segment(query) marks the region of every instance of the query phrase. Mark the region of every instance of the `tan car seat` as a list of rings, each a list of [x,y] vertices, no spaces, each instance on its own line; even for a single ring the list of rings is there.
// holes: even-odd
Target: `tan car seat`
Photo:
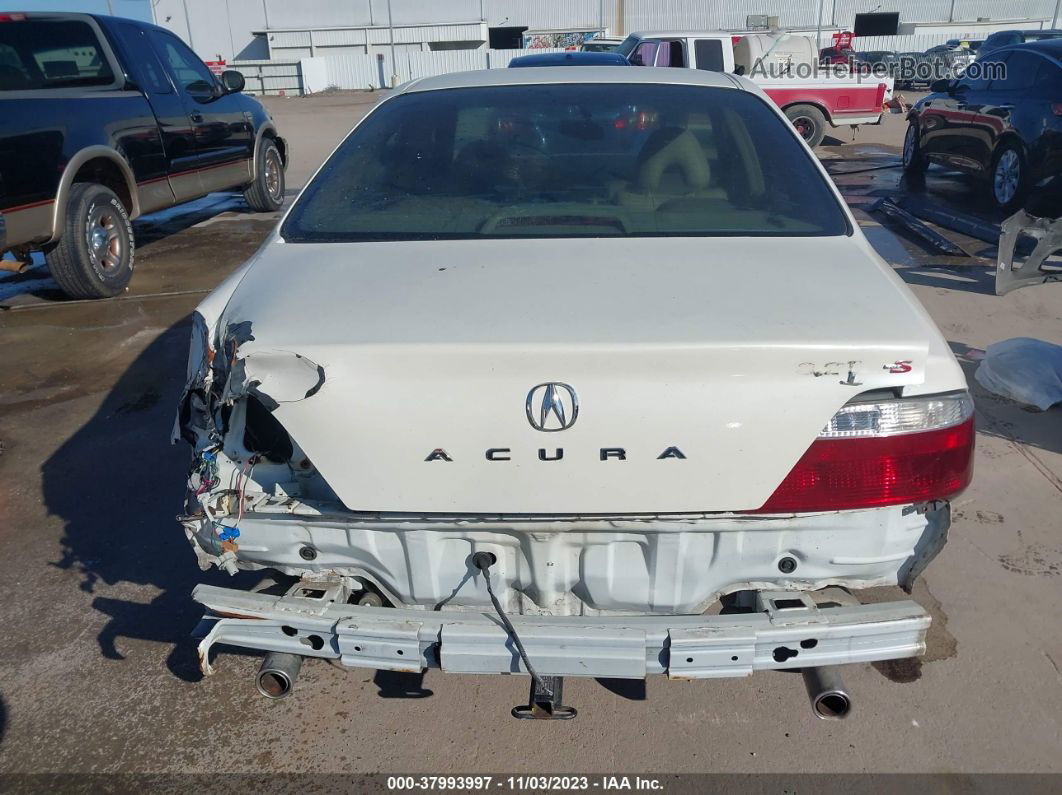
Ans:
[[[621,205],[633,208],[651,210],[682,197],[713,198],[725,198],[726,194],[720,189],[710,187],[711,169],[703,147],[695,135],[688,129],[669,128],[653,133],[644,146],[641,153],[633,190],[618,190],[617,202]]]

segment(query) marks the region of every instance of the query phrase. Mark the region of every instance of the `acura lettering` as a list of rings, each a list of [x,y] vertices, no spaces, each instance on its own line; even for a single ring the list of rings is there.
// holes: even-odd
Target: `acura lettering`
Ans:
[[[488,448],[485,452],[485,459],[492,462],[514,461],[512,448]],[[600,461],[616,460],[623,461],[627,460],[627,449],[619,447],[599,448],[598,457]],[[563,460],[565,456],[565,448],[537,448],[537,459],[543,461],[556,461]],[[685,460],[687,457],[678,446],[669,446],[656,456],[656,460],[673,459]],[[436,461],[454,462],[455,458],[442,448],[436,448],[430,452],[424,460],[427,462]]]

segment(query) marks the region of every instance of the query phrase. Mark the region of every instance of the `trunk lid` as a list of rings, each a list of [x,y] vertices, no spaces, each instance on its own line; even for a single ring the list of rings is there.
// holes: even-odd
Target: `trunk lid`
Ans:
[[[324,368],[325,381],[310,397],[277,405],[275,413],[350,510],[458,514],[623,514],[740,511],[762,506],[838,407],[863,391],[923,382],[929,345],[939,334],[917,302],[857,238],[672,238],[455,241],[268,245],[246,274],[224,312],[223,325],[250,321],[252,338],[239,353],[296,352]],[[578,398],[578,417],[568,430],[536,431],[547,389],[541,387],[526,404],[534,386],[551,383],[571,386]],[[553,389],[568,421],[575,409],[564,386]],[[906,372],[889,372],[894,362],[908,362]],[[547,412],[547,427],[558,426],[558,415]]]

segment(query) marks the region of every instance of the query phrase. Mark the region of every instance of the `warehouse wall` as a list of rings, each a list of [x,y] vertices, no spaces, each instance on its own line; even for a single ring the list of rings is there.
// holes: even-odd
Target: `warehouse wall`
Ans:
[[[819,0],[624,0],[625,14],[624,33],[650,28],[743,29],[748,15],[763,14],[778,16],[782,27],[816,27]],[[976,21],[980,16],[998,20],[1051,19],[1056,0],[904,0],[824,0],[823,25],[851,28],[856,14],[875,10],[899,12],[901,23],[933,22],[953,20]],[[490,26],[526,26],[537,29],[577,29],[607,26],[615,34],[619,29],[616,22],[616,0],[565,0],[561,2],[543,2],[539,0],[483,0],[486,19]],[[431,8],[431,3],[411,0],[412,4]]]
[[[266,29],[266,7],[263,0],[156,0],[155,13],[157,23],[172,30],[191,46],[203,58],[210,61],[219,58],[227,61],[242,59],[247,60],[268,58],[268,51],[264,40],[255,38],[250,31]]]
[[[613,34],[651,28],[743,29],[749,14],[778,15],[781,27],[815,28],[820,0],[624,0],[625,18],[621,26],[616,19],[617,0],[391,0],[395,25],[456,23],[485,19],[491,27],[524,26],[533,29],[581,30],[608,27]],[[251,30],[295,28],[326,28],[387,25],[387,0],[157,0],[155,10],[157,22],[176,31],[204,58],[265,58],[264,42],[254,40]],[[979,17],[1002,21],[1032,19],[1035,27],[1052,16],[1056,0],[848,0],[824,0],[823,26],[851,29],[855,14],[874,10],[899,12],[901,24],[956,21],[956,30],[964,30],[963,22],[975,22]],[[139,0],[110,0],[116,4],[137,4]],[[106,4],[106,0],[80,0],[87,3]]]

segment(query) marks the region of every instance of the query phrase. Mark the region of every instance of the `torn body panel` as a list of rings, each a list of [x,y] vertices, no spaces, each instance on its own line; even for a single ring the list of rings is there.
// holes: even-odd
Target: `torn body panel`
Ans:
[[[324,368],[297,353],[254,348],[252,325],[248,320],[223,324],[221,332],[213,331],[205,317],[198,311],[193,314],[193,329],[186,383],[175,424],[174,439],[182,438],[192,446],[194,455],[189,474],[185,524],[199,527],[198,543],[192,542],[201,568],[206,569],[212,564],[234,575],[238,569],[240,526],[249,494],[252,501],[263,494],[261,484],[269,484],[272,494],[285,494],[283,484],[296,493],[326,498],[331,496],[326,487],[297,486],[316,474],[307,458],[270,413],[283,403],[306,399],[320,390],[325,381]],[[251,480],[256,468],[259,472],[258,480]]]
[[[998,260],[996,274],[995,291],[998,296],[1023,287],[1062,281],[1062,260],[1055,259],[1052,263],[1047,262],[1049,257],[1062,249],[1062,220],[1034,216],[1023,209],[1002,222],[998,250]],[[1035,246],[1022,263],[1015,264],[1017,249],[1022,236],[1036,240]]]

